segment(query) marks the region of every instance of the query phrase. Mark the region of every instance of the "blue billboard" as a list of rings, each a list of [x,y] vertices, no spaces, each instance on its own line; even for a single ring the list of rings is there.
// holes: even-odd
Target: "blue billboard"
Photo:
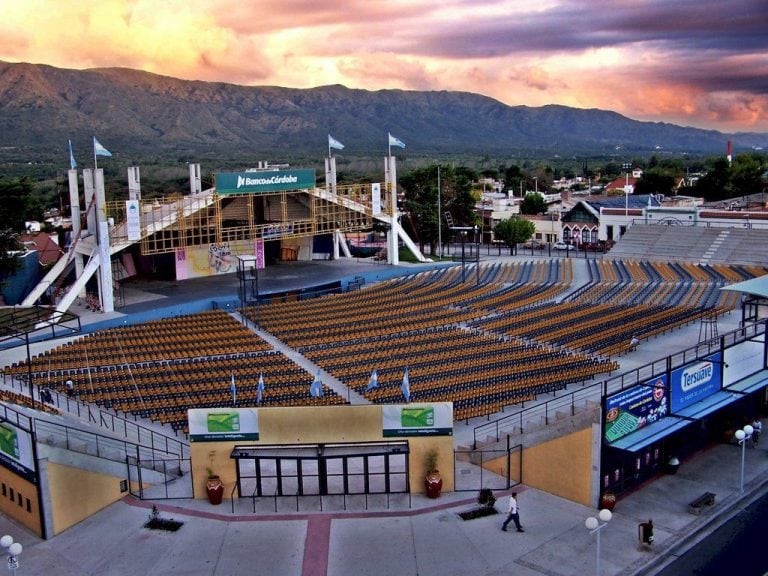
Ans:
[[[669,408],[667,375],[664,374],[610,396],[605,397],[604,437],[608,443],[612,443],[629,434],[668,415]]]
[[[672,371],[670,394],[672,413],[677,412],[719,391],[722,386],[722,353],[718,352],[694,363],[682,367]]]

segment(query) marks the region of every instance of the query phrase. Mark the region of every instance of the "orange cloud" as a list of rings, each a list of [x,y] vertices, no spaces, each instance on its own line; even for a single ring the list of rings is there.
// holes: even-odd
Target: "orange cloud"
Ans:
[[[678,3],[616,3],[610,11],[575,0],[544,0],[533,6],[521,0],[445,0],[348,0],[339,4],[292,0],[261,0],[257,3],[228,0],[104,0],[95,2],[30,1],[6,3],[0,25],[0,59],[75,68],[124,66],[186,79],[305,88],[336,83],[362,89],[458,90],[485,94],[511,105],[555,104],[612,110],[633,118],[731,130],[768,131],[768,65],[764,56],[768,48],[765,0],[731,0],[731,4],[710,2],[706,11],[681,21]],[[725,18],[732,12],[753,15],[746,19]]]

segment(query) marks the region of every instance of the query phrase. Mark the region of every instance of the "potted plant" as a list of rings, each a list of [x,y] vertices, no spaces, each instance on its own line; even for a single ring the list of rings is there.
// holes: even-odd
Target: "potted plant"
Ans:
[[[459,515],[463,520],[469,520],[497,514],[497,510],[495,508],[496,498],[490,488],[481,488],[478,494],[477,501],[478,506],[473,509],[468,511],[460,512]]]
[[[439,470],[437,469],[438,453],[436,449],[432,448],[426,453],[425,458],[426,472],[425,483],[426,493],[429,498],[438,498],[440,495],[442,487],[442,479]]]
[[[206,468],[207,473],[206,488],[206,492],[210,503],[216,505],[220,504],[222,501],[224,488],[219,476],[214,473],[212,469],[210,467]]]

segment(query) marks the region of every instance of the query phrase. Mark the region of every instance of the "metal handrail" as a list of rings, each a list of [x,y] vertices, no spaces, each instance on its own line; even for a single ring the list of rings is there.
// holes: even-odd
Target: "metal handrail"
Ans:
[[[491,422],[476,426],[473,430],[473,449],[477,448],[478,439],[493,435],[499,442],[501,432],[513,429],[518,425],[521,435],[524,431],[523,422],[528,421],[543,412],[545,424],[549,425],[549,418],[552,407],[561,408],[569,405],[573,416],[578,401],[585,401],[592,397],[602,400],[602,397],[653,378],[672,369],[680,367],[720,350],[724,350],[746,340],[765,333],[768,320],[763,320],[729,332],[718,338],[703,342],[613,377],[583,387],[578,390],[568,393],[558,399],[548,400],[530,407],[523,406],[518,412],[500,418]]]

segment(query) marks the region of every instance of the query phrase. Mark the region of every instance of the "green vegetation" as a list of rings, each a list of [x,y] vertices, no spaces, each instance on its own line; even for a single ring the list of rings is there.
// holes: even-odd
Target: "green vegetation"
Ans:
[[[511,254],[517,250],[517,244],[525,242],[531,238],[535,231],[534,223],[516,216],[509,219],[500,221],[494,228],[494,234],[496,239],[505,243],[510,249]]]
[[[545,213],[547,210],[547,205],[542,194],[530,193],[525,195],[520,205],[520,210],[521,214],[532,215]]]

